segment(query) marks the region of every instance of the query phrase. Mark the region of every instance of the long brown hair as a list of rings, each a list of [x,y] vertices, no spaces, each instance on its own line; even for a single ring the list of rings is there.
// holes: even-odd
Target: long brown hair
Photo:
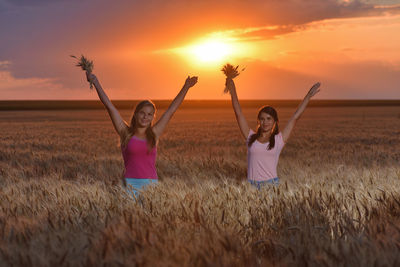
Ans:
[[[273,128],[273,130],[269,138],[269,141],[268,150],[271,150],[275,145],[275,135],[279,133],[278,121],[278,117],[277,112],[273,107],[269,106],[264,106],[259,109],[259,111],[257,117],[259,119],[262,112],[263,114],[263,112],[272,116],[275,121]],[[256,133],[250,136],[248,143],[248,147],[250,147],[254,143],[256,139],[258,139],[261,134],[261,128],[262,127],[258,126]]]
[[[125,148],[136,131],[136,115],[140,110],[146,106],[151,106],[154,110],[155,113],[156,111],[156,107],[154,103],[149,100],[145,100],[138,103],[135,108],[134,113],[132,116],[131,120],[130,125],[127,132],[124,137],[121,141],[121,148]],[[151,125],[146,129],[145,133],[146,135],[146,139],[149,151],[156,145],[156,137],[152,129],[152,125]]]

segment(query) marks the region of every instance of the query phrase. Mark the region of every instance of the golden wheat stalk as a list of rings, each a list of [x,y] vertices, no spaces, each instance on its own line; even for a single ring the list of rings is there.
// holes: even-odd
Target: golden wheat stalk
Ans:
[[[77,59],[78,61],[76,65],[77,67],[81,67],[81,69],[89,73],[89,74],[92,73],[94,66],[94,64],[92,60],[90,60],[84,56],[82,54],[80,58],[79,58],[73,55],[71,55],[71,57]],[[90,80],[90,89],[93,89],[93,84]]]
[[[238,70],[239,66],[234,67],[234,66],[228,63],[224,65],[221,70],[226,76],[229,79],[233,79],[239,75],[240,73]],[[230,91],[226,82],[225,86],[224,93],[228,93]],[[246,69],[244,68],[240,71],[242,72]]]

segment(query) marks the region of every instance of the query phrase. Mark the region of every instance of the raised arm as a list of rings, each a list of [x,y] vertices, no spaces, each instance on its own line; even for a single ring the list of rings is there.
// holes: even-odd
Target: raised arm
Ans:
[[[241,132],[244,138],[247,139],[250,129],[247,122],[246,118],[245,118],[241,109],[237,95],[235,83],[234,83],[233,79],[227,78],[226,80],[226,84],[229,90],[231,97],[232,104],[235,114],[237,122],[239,126]]]
[[[318,82],[319,83],[314,84],[309,91],[301,103],[292,117],[289,121],[286,126],[282,132],[282,135],[284,142],[287,142],[294,127],[297,121],[300,117],[304,111],[308,104],[311,98],[320,91],[319,86],[320,88],[320,83]]]
[[[161,117],[156,123],[153,127],[153,131],[155,134],[158,139],[162,134],[166,126],[172,117],[175,112],[183,101],[190,87],[191,88],[192,87],[197,83],[198,77],[194,76],[192,77],[188,76],[186,80],[184,85],[178,94],[174,99],[168,108]]]
[[[90,73],[86,73],[87,75],[87,80],[92,82],[94,85],[96,89],[98,95],[101,101],[106,108],[109,115],[112,121],[114,127],[119,136],[122,138],[127,131],[128,127],[127,123],[123,120],[118,111],[109,99],[105,92],[104,91],[100,83],[95,75]]]

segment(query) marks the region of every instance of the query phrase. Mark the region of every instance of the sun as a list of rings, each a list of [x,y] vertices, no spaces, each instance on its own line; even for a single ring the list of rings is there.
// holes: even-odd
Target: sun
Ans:
[[[225,59],[232,54],[233,50],[232,45],[226,43],[219,40],[208,40],[201,43],[193,45],[194,46],[189,47],[189,51],[198,61],[206,63],[208,62],[212,63],[213,62],[220,62]]]
[[[250,59],[258,58],[261,50],[258,43],[253,42],[243,38],[238,37],[236,31],[221,31],[219,32],[213,32],[196,39],[188,43],[179,46],[153,51],[153,53],[162,53],[179,56],[181,60],[185,62],[190,66],[199,69],[206,69],[211,70],[230,62],[246,61]],[[267,50],[263,46],[262,51]]]
[[[237,48],[233,42],[223,38],[211,37],[203,38],[185,46],[174,49],[173,52],[177,53],[183,57],[189,62],[194,65],[202,67],[206,67],[218,65],[222,64],[230,59],[235,55]]]

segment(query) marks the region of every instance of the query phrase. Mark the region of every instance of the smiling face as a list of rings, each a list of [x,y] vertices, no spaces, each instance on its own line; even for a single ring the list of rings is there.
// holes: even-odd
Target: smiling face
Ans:
[[[140,110],[135,113],[135,118],[137,127],[140,128],[146,128],[151,126],[154,118],[155,113],[155,109],[151,105],[147,105],[143,107]]]
[[[271,132],[273,129],[275,122],[276,122],[274,118],[270,114],[263,112],[261,112],[258,117],[258,123],[262,132]]]

